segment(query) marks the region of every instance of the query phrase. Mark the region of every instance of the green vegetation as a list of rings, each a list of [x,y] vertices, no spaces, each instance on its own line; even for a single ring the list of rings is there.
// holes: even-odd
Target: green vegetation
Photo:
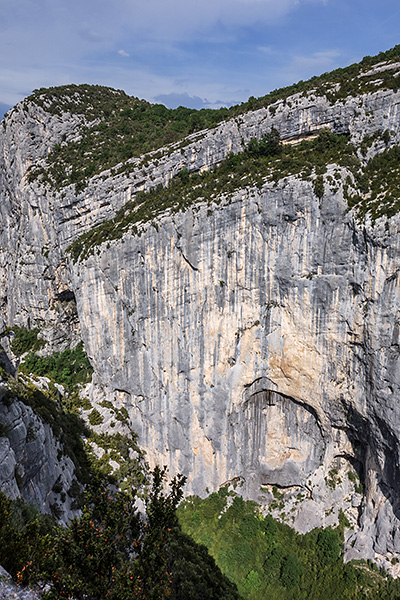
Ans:
[[[63,598],[102,600],[122,600],[126,598],[141,600],[188,600],[203,600],[240,600],[235,586],[223,576],[206,550],[181,533],[176,518],[176,508],[182,496],[184,478],[179,476],[171,481],[168,492],[164,494],[165,469],[156,468],[153,473],[153,480],[146,502],[146,518],[142,517],[135,505],[135,494],[129,496],[122,492],[112,492],[104,482],[90,488],[86,492],[81,516],[73,520],[68,527],[57,526],[51,519],[40,514],[34,509],[12,501],[0,492],[0,563],[22,584],[33,583],[39,580],[51,584],[44,596],[44,600],[56,600]]]
[[[363,485],[359,478],[359,476],[356,472],[350,471],[348,473],[348,479],[354,484],[355,488],[355,492],[361,494],[363,493]]]
[[[177,212],[199,202],[218,203],[222,201],[222,194],[226,198],[232,197],[236,190],[252,186],[262,187],[267,180],[276,184],[284,177],[299,173],[304,180],[312,180],[325,173],[328,164],[334,163],[355,170],[362,167],[356,154],[356,150],[345,135],[336,135],[327,130],[322,130],[316,139],[302,142],[295,146],[281,146],[273,130],[259,141],[251,140],[247,149],[240,154],[228,156],[219,166],[208,172],[189,174],[185,169],[171,180],[167,189],[160,186],[151,191],[138,193],[135,199],[119,210],[113,219],[105,222],[82,235],[69,246],[68,251],[73,261],[86,258],[103,242],[121,238],[126,231],[131,230],[133,234],[140,233],[138,224],[150,222],[166,211]]]
[[[193,110],[183,107],[168,109],[160,104],[153,105],[143,100],[128,96],[122,91],[100,86],[72,85],[36,90],[26,101],[35,103],[51,114],[61,114],[67,111],[83,116],[86,124],[81,127],[79,140],[70,142],[65,139],[59,144],[55,145],[42,166],[33,168],[29,175],[30,182],[37,179],[58,189],[74,183],[78,192],[84,189],[90,177],[126,161],[180,140],[194,132],[213,127],[223,120],[236,118],[250,110],[268,107],[271,114],[277,109],[273,104],[279,101],[290,102],[289,97],[299,93],[305,95],[311,92],[325,96],[332,102],[379,89],[400,89],[400,77],[395,69],[384,71],[376,75],[365,75],[375,64],[385,61],[394,62],[400,59],[400,45],[390,50],[373,57],[366,56],[361,62],[274,91],[257,99],[252,97],[246,102],[230,108]],[[130,163],[119,165],[118,172],[128,171],[133,168]]]
[[[335,489],[337,485],[341,485],[341,480],[338,476],[338,472],[339,472],[337,468],[333,468],[328,472],[328,476],[325,479],[325,480],[327,484],[331,489]]]
[[[270,132],[264,135],[259,141],[255,138],[251,139],[247,147],[247,152],[250,156],[255,158],[263,156],[272,156],[279,155],[282,150],[282,146],[279,132],[273,127]]]
[[[196,497],[187,500],[177,509],[181,530],[174,519],[175,509],[181,497],[182,479],[176,480],[167,496],[162,493],[165,471],[157,470],[152,488],[146,487],[147,474],[134,438],[121,435],[96,434],[88,430],[75,414],[67,413],[63,406],[65,399],[59,396],[54,387],[47,392],[38,391],[33,384],[9,379],[10,392],[2,400],[11,403],[16,396],[31,407],[51,425],[56,435],[65,446],[65,450],[76,462],[79,480],[86,482],[87,492],[83,496],[81,486],[75,480],[67,492],[76,507],[83,507],[82,516],[65,528],[60,528],[31,509],[20,507],[17,520],[12,503],[0,494],[0,561],[22,584],[39,580],[51,582],[53,586],[47,596],[48,600],[64,597],[85,598],[139,598],[214,599],[239,600],[236,584],[243,599],[324,600],[328,598],[385,600],[399,598],[400,584],[366,563],[344,564],[341,556],[344,527],[349,526],[342,514],[338,528],[317,529],[302,537],[288,526],[262,515],[254,502],[246,502],[226,487],[203,500]],[[137,497],[145,498],[147,505],[147,523],[143,522],[133,505]],[[115,460],[120,466],[111,478],[110,460]],[[99,460],[91,449],[94,444],[104,450]],[[58,518],[63,507],[53,504],[53,515]],[[281,501],[282,493],[273,486],[273,497]],[[53,491],[62,491],[58,482],[54,482]],[[355,482],[357,476],[349,472],[348,478]],[[130,459],[132,451],[138,455],[137,459]]]
[[[129,420],[129,415],[127,409],[124,407],[118,408],[111,403],[110,401],[106,400],[104,400],[99,404],[105,408],[109,409],[113,414],[114,415],[116,420],[119,421],[124,424],[127,424]]]
[[[28,100],[39,105],[52,114],[61,114],[66,111],[83,115],[87,124],[80,131],[80,140],[72,142],[57,144],[46,158],[46,166],[34,169],[30,174],[30,181],[39,178],[42,182],[49,183],[58,189],[70,184],[75,184],[77,192],[85,188],[88,179],[95,174],[112,167],[133,157],[138,157],[146,153],[181,139],[196,131],[212,127],[220,121],[229,116],[229,109],[222,108],[218,110],[204,109],[199,111],[182,107],[175,109],[168,109],[160,104],[151,104],[146,101],[127,96],[123,91],[97,86],[82,85],[80,86],[70,85],[53,88],[36,90]]]
[[[18,381],[11,378],[7,382],[8,389],[1,401],[10,405],[16,399],[31,407],[40,418],[51,426],[54,436],[62,445],[61,452],[70,457],[74,464],[76,475],[80,483],[87,484],[93,481],[103,480],[110,481],[129,493],[129,489],[144,489],[147,477],[147,468],[143,459],[143,453],[137,445],[137,438],[132,432],[125,434],[117,433],[113,434],[103,433],[99,434],[88,428],[83,420],[78,416],[75,397],[72,403],[69,395],[61,396],[54,385],[50,384],[48,390],[40,390],[30,381],[19,377]],[[94,445],[102,449],[102,454],[100,458],[94,451]],[[0,434],[7,435],[7,430],[4,426],[0,426]],[[111,459],[119,466],[113,471],[110,465]],[[80,507],[78,494],[76,498],[75,508]],[[100,424],[96,422],[90,424]]]
[[[69,143],[66,138],[53,148],[40,167],[34,167],[28,176],[31,181],[38,179],[59,189],[75,183],[77,193],[84,188],[90,177],[108,168],[113,175],[136,168],[137,164],[126,162],[130,157],[143,157],[144,165],[150,160],[149,152],[181,140],[183,145],[190,142],[184,140],[189,134],[215,126],[222,120],[232,118],[240,119],[240,115],[249,110],[266,107],[272,115],[276,110],[275,102],[281,101],[293,104],[293,95],[313,93],[324,95],[332,102],[379,89],[400,89],[400,76],[395,69],[389,69],[373,74],[367,74],[377,63],[394,63],[400,59],[400,45],[374,57],[365,57],[361,62],[272,92],[258,99],[252,98],[240,105],[215,111],[207,109],[198,111],[181,107],[173,110],[128,96],[122,91],[99,86],[73,85],[37,90],[27,101],[36,103],[52,114],[61,114],[66,111],[82,115],[85,122],[79,132],[79,139]],[[291,172],[312,178],[314,193],[321,201],[326,189],[323,164],[311,146],[310,164],[306,164],[307,152],[300,148],[282,148],[272,131],[269,140],[251,140],[245,154],[228,157],[220,168],[208,174],[190,176],[187,169],[183,169],[171,183],[167,192],[158,189],[147,194],[139,194],[118,213],[115,219],[88,233],[71,247],[73,260],[99,244],[103,233],[106,239],[118,239],[129,226],[152,219],[167,209],[180,210],[197,201],[213,201],[221,190],[229,194],[239,186],[260,185],[268,175],[265,171],[269,169],[275,171],[274,180]],[[356,207],[356,213],[362,220],[368,211],[373,221],[382,216],[392,216],[400,210],[399,167],[399,149],[392,148],[376,156],[363,168],[359,161],[354,148],[348,148],[348,157],[353,154],[353,162],[340,160],[337,164],[348,167],[352,174],[344,190],[350,208]],[[387,145],[390,140],[390,132],[378,132],[361,142],[361,155],[365,155],[368,148],[380,135]],[[153,155],[151,160],[156,160],[158,155]],[[333,162],[339,157],[331,156]]]
[[[251,97],[248,101],[236,106],[217,110],[203,109],[199,111],[182,107],[171,109],[159,104],[153,105],[143,100],[128,96],[122,91],[100,86],[80,85],[70,85],[36,90],[26,101],[35,103],[51,114],[61,114],[67,111],[83,116],[86,124],[81,127],[79,140],[70,142],[65,139],[59,144],[55,145],[49,155],[45,157],[45,164],[32,170],[29,176],[30,182],[38,178],[44,183],[49,183],[58,189],[74,183],[78,192],[84,189],[90,177],[126,161],[180,140],[192,133],[212,127],[229,118],[237,118],[248,111],[269,106],[270,115],[276,111],[274,104],[279,101],[290,102],[289,97],[299,93],[306,95],[311,92],[325,96],[332,102],[379,89],[400,89],[400,76],[394,68],[372,75],[366,75],[375,64],[383,62],[395,62],[400,59],[400,45],[374,57],[365,57],[361,62],[273,91],[258,99]],[[130,171],[132,164],[120,165],[118,172]]]
[[[359,217],[362,218],[369,212],[373,221],[382,216],[392,217],[400,211],[400,146],[395,146],[377,154],[366,164],[365,168],[354,173],[355,181],[353,186],[350,180],[345,190],[349,208],[355,208]],[[351,187],[356,187],[355,191],[351,191]]]
[[[324,194],[324,183],[322,175],[318,175],[315,180],[314,183],[313,187],[315,195],[321,200]]]
[[[73,388],[78,384],[83,384],[89,382],[92,376],[93,370],[88,359],[83,347],[83,343],[81,342],[73,349],[67,349],[62,352],[56,352],[48,356],[40,356],[36,354],[30,353],[25,357],[19,368],[21,372],[35,374],[39,376],[46,376],[63,385],[69,388]]]
[[[20,582],[35,580],[39,573],[39,565],[48,549],[48,537],[55,527],[55,524],[49,516],[42,514],[32,506],[25,505],[21,500],[11,501],[4,493],[0,491],[0,563],[14,578],[19,574]]]
[[[69,349],[44,357],[29,352],[19,367],[19,376],[17,380],[3,373],[7,389],[1,400],[10,405],[16,398],[33,408],[36,414],[51,426],[56,439],[62,444],[63,452],[71,458],[74,463],[79,482],[86,484],[94,477],[104,477],[119,485],[123,489],[127,490],[131,487],[139,488],[144,485],[147,475],[142,453],[137,445],[136,436],[131,432],[127,434],[98,434],[88,428],[79,416],[80,409],[91,411],[87,417],[91,426],[102,424],[103,418],[97,409],[93,407],[87,398],[80,398],[79,385],[91,380],[93,370],[80,342],[73,350]],[[112,410],[116,419],[126,424],[128,423],[128,414],[125,408],[115,408],[111,402],[105,401],[106,406]],[[34,381],[36,375],[50,377],[48,388],[38,389]],[[53,382],[62,384],[66,390],[65,394],[60,393]],[[7,428],[0,424],[0,436],[7,435]],[[101,458],[94,451],[95,445],[102,449]],[[33,337],[24,333],[24,339],[34,339],[37,333],[35,329]],[[110,465],[111,458],[118,466],[114,472]],[[28,430],[28,436],[34,437],[34,430]],[[76,507],[80,506],[78,495],[76,499]]]
[[[298,534],[288,526],[274,520],[270,515],[263,517],[255,503],[245,501],[225,488],[203,500],[195,496],[180,504],[184,479],[180,476],[171,481],[168,492],[164,492],[165,469],[156,468],[146,500],[146,518],[142,517],[135,506],[136,492],[111,491],[104,479],[89,487],[84,495],[82,514],[66,527],[60,527],[49,517],[19,501],[12,501],[0,492],[0,562],[22,585],[40,580],[51,584],[43,599],[54,600],[65,597],[120,600],[124,598],[163,600],[170,598],[174,600],[251,600],[307,600],[345,599],[396,600],[400,593],[400,582],[392,579],[369,562],[361,561],[345,565],[341,556],[343,539],[343,518],[338,528],[316,529],[305,535]]]
[[[25,353],[29,351],[33,351],[34,352],[41,349],[45,345],[45,341],[38,337],[39,332],[39,328],[35,328],[29,329],[24,327],[14,326],[8,329],[13,331],[15,335],[10,345],[12,351],[15,355],[20,356]]]
[[[339,170],[332,176],[325,177],[328,164],[345,168],[349,174],[343,185],[343,192],[350,209],[354,208],[357,217],[362,220],[368,212],[373,220],[382,216],[390,217],[400,211],[400,147],[396,146],[381,152],[364,164],[359,157],[356,148],[350,143],[347,135],[337,135],[328,130],[321,130],[316,138],[302,141],[295,145],[281,145],[277,131],[273,130],[259,141],[252,139],[242,153],[228,156],[220,165],[207,172],[190,174],[186,168],[179,172],[165,188],[160,185],[151,191],[138,193],[135,198],[118,211],[114,218],[105,222],[85,233],[72,243],[67,250],[74,262],[85,259],[104,242],[119,239],[129,230],[134,234],[141,234],[140,225],[151,222],[167,211],[180,212],[198,203],[218,204],[224,199],[230,199],[238,189],[253,187],[261,188],[267,182],[276,184],[287,176],[296,175],[312,182],[314,193],[321,201],[328,185],[335,191],[342,185],[342,177]],[[365,138],[361,146],[361,155],[376,141],[388,142],[387,131],[378,131],[373,136]]]
[[[92,426],[96,426],[102,424],[104,419],[103,418],[97,409],[94,408],[90,413],[88,417],[89,421],[89,422]]]
[[[168,567],[172,574],[171,583],[171,598],[178,600],[240,600],[236,585],[229,580],[220,570],[204,545],[198,544],[189,536],[182,533],[180,527],[175,527],[169,547],[169,554]]]
[[[246,502],[239,496],[225,487],[203,499],[195,496],[185,500],[178,508],[178,518],[183,531],[199,543],[205,544],[224,574],[238,586],[239,592],[244,599],[258,600],[307,600],[346,599],[357,600],[367,598],[372,600],[397,599],[400,593],[400,582],[369,567],[366,562],[344,564],[342,556],[343,532],[346,525],[344,514],[339,520],[340,524],[337,528],[316,529],[305,535],[300,535],[287,525],[274,520],[270,515],[263,516],[255,502]]]
[[[169,494],[165,495],[162,490],[165,471],[156,468],[153,474],[153,484],[146,502],[146,524],[138,512],[132,499],[121,492],[113,493],[103,484],[87,493],[81,517],[73,521],[68,528],[59,528],[51,543],[51,549],[44,562],[45,580],[51,581],[52,586],[46,596],[49,600],[64,597],[73,597],[79,600],[88,597],[101,599],[108,598],[117,600],[125,597],[159,599],[165,598],[169,591],[171,574],[167,570],[168,555],[166,549],[175,521],[175,509],[182,496],[183,477],[172,480]]]
[[[143,452],[138,448],[136,434],[124,435],[120,433],[111,434],[107,433],[96,433],[90,429],[85,446],[86,455],[91,466],[92,472],[97,474],[102,478],[109,480],[118,485],[120,489],[130,494],[132,490],[141,490],[136,492],[138,496],[145,496],[146,492],[146,485],[148,473],[143,458]],[[94,445],[102,449],[103,453],[99,459],[93,448]],[[110,465],[111,460],[118,464],[118,468],[113,471]]]

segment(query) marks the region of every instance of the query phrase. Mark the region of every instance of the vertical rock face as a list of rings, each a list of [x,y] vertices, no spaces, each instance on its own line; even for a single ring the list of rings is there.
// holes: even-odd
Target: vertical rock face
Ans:
[[[45,165],[45,158],[55,145],[80,139],[81,130],[87,123],[82,115],[68,113],[50,114],[33,101],[26,100],[11,111],[0,127],[0,209],[3,228],[0,234],[0,259],[2,283],[1,316],[7,324],[22,323],[28,325],[31,319],[44,323],[58,321],[53,306],[55,296],[69,285],[69,272],[64,253],[66,248],[74,239],[100,222],[111,217],[141,190],[147,190],[160,184],[164,185],[183,168],[195,171],[207,170],[220,163],[229,153],[241,151],[252,137],[259,138],[273,127],[279,131],[282,139],[291,142],[300,136],[308,137],[326,127],[337,133],[349,133],[353,142],[357,144],[366,136],[385,129],[392,131],[392,143],[399,142],[398,117],[400,92],[380,91],[351,98],[331,104],[324,96],[298,94],[285,101],[278,101],[273,106],[244,114],[228,121],[209,131],[191,134],[183,147],[179,144],[149,155],[145,163],[139,159],[131,159],[130,172],[112,176],[110,170],[91,179],[84,191],[76,193],[73,185],[59,191],[29,181],[29,174],[34,166]]]
[[[290,398],[269,390],[270,385],[251,395],[237,410],[238,421],[232,424],[242,439],[236,439],[236,445],[241,444],[243,456],[243,477],[250,478],[255,479],[259,489],[262,484],[275,484],[282,488],[304,485],[305,481],[314,473],[323,461],[326,447],[316,414],[309,405],[299,403]],[[254,383],[260,384],[260,379]]]
[[[71,506],[72,499],[66,492],[71,486],[76,471],[70,458],[65,456],[62,446],[55,438],[49,424],[45,423],[34,411],[31,407],[16,399],[11,398],[7,387],[0,386],[0,422],[2,426],[0,440],[0,489],[13,499],[22,497],[27,503],[31,503],[46,512],[52,512],[56,517],[66,521],[77,513]]]
[[[141,237],[126,236],[72,269],[72,280],[77,296],[83,336],[97,374],[92,393],[115,394],[126,406],[151,463],[168,463],[171,471],[189,474],[188,490],[201,494],[228,481],[241,481],[244,493],[262,503],[266,486],[319,489],[311,518],[298,510],[293,518],[300,530],[331,521],[323,514],[334,505],[346,508],[345,496],[355,504],[354,488],[343,488],[343,497],[329,496],[329,472],[339,466],[346,480],[354,468],[365,484],[364,504],[360,508],[362,530],[348,554],[357,557],[359,539],[361,554],[370,556],[400,551],[393,534],[398,524],[396,493],[399,469],[398,410],[399,327],[400,306],[398,275],[400,267],[398,220],[393,218],[389,230],[359,228],[347,212],[341,194],[327,192],[320,204],[310,184],[290,177],[277,186],[239,192],[230,203],[211,212],[204,206],[173,218],[165,217],[156,229],[149,226]],[[381,505],[385,507],[385,532],[380,526]]]
[[[144,167],[134,158],[130,175],[93,177],[85,191],[75,195],[73,185],[59,193],[27,181],[30,165],[65,136],[78,136],[81,122],[75,115],[51,116],[29,103],[14,110],[0,133],[0,184],[2,224],[0,239],[1,316],[4,324],[40,325],[48,343],[57,349],[81,336],[94,369],[92,401],[101,401],[105,397],[125,406],[150,463],[168,464],[172,473],[181,472],[188,476],[188,492],[204,494],[227,482],[241,486],[242,494],[266,504],[284,489],[290,520],[300,531],[336,522],[341,508],[356,528],[348,540],[348,557],[388,558],[400,553],[398,484],[399,477],[400,373],[399,217],[373,227],[354,220],[342,195],[348,171],[331,164],[327,175],[338,175],[335,186],[326,185],[322,200],[315,195],[312,182],[293,176],[255,188],[246,188],[212,206],[201,204],[176,215],[165,213],[155,224],[145,223],[139,236],[127,232],[121,240],[104,243],[91,257],[72,265],[64,253],[70,241],[117,211],[141,189],[165,183],[183,167],[199,171],[213,167],[231,152],[242,150],[246,142],[276,127],[286,143],[328,127],[338,133],[348,133],[355,144],[380,129],[392,131],[392,143],[399,142],[398,111],[400,92],[380,91],[333,104],[325,98],[295,96],[289,101],[236,118],[201,136],[195,134],[182,149],[173,148]],[[69,318],[57,303],[63,292],[76,297],[78,324]],[[12,465],[4,462],[4,478],[13,495]]]

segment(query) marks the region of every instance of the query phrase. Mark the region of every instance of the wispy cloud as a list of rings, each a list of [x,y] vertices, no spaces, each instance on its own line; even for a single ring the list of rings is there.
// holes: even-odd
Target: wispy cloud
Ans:
[[[270,24],[297,6],[296,0],[202,0],[202,2],[195,2],[188,0],[147,0],[147,2],[131,2],[127,0],[118,0],[117,4],[128,21],[130,28],[136,31],[139,38],[153,39],[165,41],[180,41],[198,39],[204,40],[204,36],[212,36],[215,29],[248,27],[254,24]]]
[[[178,101],[201,107],[240,102],[250,95],[261,95],[276,87],[302,79],[345,63],[347,56],[354,58],[390,47],[389,34],[398,42],[398,25],[393,18],[382,31],[382,42],[375,36],[371,47],[370,24],[379,12],[375,0],[363,0],[360,13],[361,0],[355,0],[354,5],[343,0],[216,0],[145,0],[19,0],[0,0],[0,101],[12,105],[33,88],[68,83],[97,83],[125,89],[128,93],[151,100],[164,97],[166,102]],[[350,31],[362,31],[367,43],[360,49]],[[385,0],[389,14],[398,14],[398,0]]]
[[[117,57],[135,56],[137,69],[135,82],[138,89],[129,91],[150,96],[153,91],[140,85],[152,78],[157,81],[167,73],[169,84],[157,92],[172,93],[171,87],[179,72],[194,64],[193,55],[194,49],[181,51],[180,45],[187,43],[213,44],[222,48],[225,43],[235,44],[244,28],[259,24],[271,24],[295,8],[296,0],[204,0],[200,3],[187,0],[148,0],[144,2],[137,0],[71,0],[67,3],[63,0],[0,0],[0,78],[4,83],[0,88],[0,100],[13,103],[18,100],[21,83],[12,83],[21,80],[25,81],[23,89],[69,82],[90,81],[100,71],[109,72],[108,83],[115,86],[119,78],[115,71]],[[131,72],[125,83],[125,88],[134,80]],[[209,78],[213,84],[215,77],[210,69]],[[209,102],[214,103],[221,94],[217,94]],[[188,95],[197,95],[186,89]]]
[[[208,107],[209,103],[207,100],[198,96],[190,96],[186,93],[176,93],[172,92],[167,94],[160,94],[154,97],[154,100],[158,103],[163,104],[169,108],[176,108],[179,106],[186,106],[186,107],[199,109],[203,108]]]

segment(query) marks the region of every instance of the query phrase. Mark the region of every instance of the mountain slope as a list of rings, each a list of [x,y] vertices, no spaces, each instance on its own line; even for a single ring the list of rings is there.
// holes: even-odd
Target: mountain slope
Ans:
[[[396,558],[400,557],[398,486],[399,475],[399,383],[398,379],[400,303],[398,284],[400,269],[399,236],[399,51],[399,46],[385,54],[217,114],[227,120],[190,134],[176,126],[179,139],[162,148],[174,126],[189,119],[191,130],[211,123],[212,113],[185,113],[182,120],[176,112],[153,107],[115,91],[90,86],[40,90],[13,109],[0,127],[0,206],[3,228],[0,234],[1,319],[4,328],[15,324],[39,328],[47,344],[42,353],[64,350],[82,338],[94,371],[89,393],[93,405],[111,401],[116,408],[125,410],[151,465],[161,463],[188,476],[188,491],[203,494],[228,482],[239,484],[244,497],[255,499],[302,532],[336,523],[342,510],[351,524],[346,533],[347,557],[372,558],[397,573]],[[136,112],[144,106],[144,125],[155,121],[151,150],[141,143]],[[139,132],[131,152],[144,155],[128,158],[124,153],[133,131]],[[103,155],[111,136],[120,136],[107,157]],[[66,305],[77,301],[73,320]],[[276,504],[273,489],[284,495]]]

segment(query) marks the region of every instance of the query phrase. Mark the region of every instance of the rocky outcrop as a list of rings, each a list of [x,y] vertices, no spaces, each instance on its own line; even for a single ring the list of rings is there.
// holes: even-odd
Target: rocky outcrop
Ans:
[[[203,494],[227,483],[239,486],[243,494],[258,501],[302,531],[337,522],[341,509],[355,529],[348,529],[348,557],[371,557],[389,566],[391,557],[400,555],[398,487],[399,470],[399,351],[400,293],[399,216],[378,224],[358,223],[347,209],[342,189],[350,172],[331,164],[327,171],[323,198],[316,197],[312,182],[293,176],[255,188],[245,188],[211,206],[201,203],[183,213],[162,215],[155,226],[143,223],[141,236],[126,232],[121,240],[105,243],[85,261],[70,263],[64,252],[69,243],[100,221],[111,216],[140,190],[167,183],[183,167],[196,172],[212,168],[231,152],[239,152],[252,137],[260,137],[275,126],[285,143],[293,143],[326,127],[338,133],[348,133],[355,144],[378,130],[391,130],[391,144],[399,143],[398,112],[400,93],[382,90],[331,104],[327,98],[301,94],[222,124],[211,131],[193,134],[186,145],[131,162],[131,172],[112,177],[108,171],[91,179],[87,188],[77,195],[72,185],[58,193],[26,179],[30,168],[64,135],[78,136],[81,122],[75,115],[51,116],[33,104],[14,108],[1,130],[0,185],[2,219],[0,267],[3,323],[42,326],[50,348],[63,348],[81,335],[94,369],[90,401],[100,403],[105,397],[126,408],[150,463],[168,464],[172,473],[181,472],[188,476],[188,492]],[[75,320],[66,313],[65,297],[76,299]],[[15,492],[11,462],[4,476],[11,494]],[[383,149],[376,143],[369,153]]]
[[[0,600],[38,600],[41,596],[41,590],[38,589],[24,588],[13,583],[11,576],[1,565],[0,567]]]
[[[22,497],[25,502],[33,504],[41,510],[50,513],[59,520],[66,522],[70,518],[77,514],[77,510],[73,508],[73,498],[67,493],[75,477],[75,468],[71,459],[65,455],[62,444],[56,439],[50,426],[29,406],[12,396],[7,384],[2,384],[0,390],[0,489],[13,499]]]

